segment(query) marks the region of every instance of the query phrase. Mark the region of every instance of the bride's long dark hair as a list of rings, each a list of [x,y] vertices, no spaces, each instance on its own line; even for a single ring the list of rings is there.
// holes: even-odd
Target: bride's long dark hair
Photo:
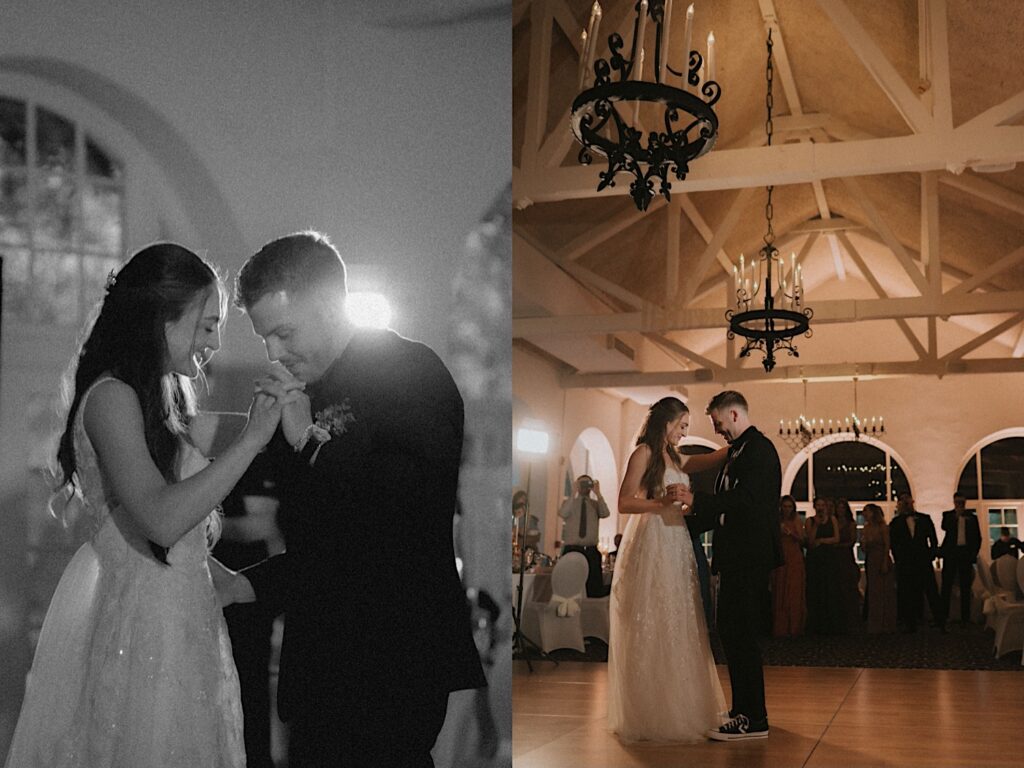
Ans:
[[[80,490],[76,472],[78,464],[74,443],[76,417],[84,394],[101,375],[109,374],[130,385],[138,397],[142,411],[146,445],[155,464],[166,480],[174,482],[180,437],[186,433],[189,416],[194,415],[196,398],[193,382],[182,374],[164,372],[168,355],[165,325],[179,320],[192,305],[213,290],[219,291],[222,319],[226,308],[226,296],[220,279],[213,267],[192,251],[173,243],[157,243],[139,250],[110,280],[98,312],[64,378],[64,399],[67,404],[65,427],[59,442],[56,472],[57,494],[69,499]]]
[[[641,486],[646,492],[646,498],[654,498],[663,490],[664,476],[666,468],[663,454],[666,448],[667,425],[684,413],[689,413],[688,406],[676,397],[665,397],[653,404],[649,410],[636,441],[636,446],[647,445],[652,452],[641,481]],[[677,468],[681,462],[680,455],[675,446],[667,445],[667,451]]]

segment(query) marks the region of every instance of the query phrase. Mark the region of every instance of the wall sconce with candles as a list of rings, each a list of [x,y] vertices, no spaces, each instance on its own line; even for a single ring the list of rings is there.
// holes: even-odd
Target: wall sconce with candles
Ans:
[[[598,33],[603,11],[595,1],[587,30],[583,32],[578,88],[583,89],[588,71],[594,70],[594,85],[578,94],[571,107],[571,129],[582,146],[579,155],[580,164],[589,165],[595,152],[608,158],[608,169],[599,174],[598,192],[614,184],[617,173],[627,171],[634,176],[629,192],[638,209],[645,212],[654,195],[654,178],[660,179],[658,193],[670,200],[670,173],[682,181],[689,170],[688,163],[711,150],[718,136],[718,118],[712,108],[721,96],[721,88],[715,80],[715,41],[713,33],[708,35],[705,79],[705,59],[697,50],[690,50],[694,4],[687,8],[682,49],[686,58],[686,73],[673,69],[669,64],[672,0],[641,0],[637,3],[632,42],[628,59],[623,56],[624,41],[617,32],[607,37],[611,58],[594,60]],[[663,131],[650,131],[645,141],[639,120],[641,102],[657,103],[663,107]],[[645,39],[648,17],[654,22],[654,57],[646,56]],[[654,81],[643,80],[646,61],[650,61]],[[619,103],[632,103],[629,116],[620,111]],[[672,76],[683,79],[678,86],[671,84]],[[618,73],[618,81],[612,81],[612,70]],[[690,92],[690,88],[697,89],[700,95]]]
[[[856,441],[863,436],[877,436],[885,433],[884,417],[860,417],[857,412],[857,377],[853,377],[853,397],[854,409],[848,416],[835,419],[807,419],[802,413],[795,419],[780,419],[778,434],[794,451],[804,448],[813,440],[824,437],[832,436],[838,439],[848,439],[851,434]],[[807,391],[807,383],[805,379],[804,384],[804,406],[806,409]]]

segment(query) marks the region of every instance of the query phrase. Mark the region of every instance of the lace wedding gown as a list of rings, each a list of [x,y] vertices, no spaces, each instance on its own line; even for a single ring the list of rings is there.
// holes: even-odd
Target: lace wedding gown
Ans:
[[[64,572],[49,607],[38,642],[20,717],[6,764],[7,768],[235,768],[245,766],[239,686],[226,627],[206,563],[208,519],[183,536],[167,553],[167,565],[158,562],[131,517],[110,498],[93,449],[82,427],[83,398],[75,429],[78,474],[95,535],[79,549]],[[184,478],[201,470],[208,462],[197,449],[184,446],[179,463],[179,477]]]
[[[610,601],[609,686],[608,724],[625,741],[702,742],[708,729],[719,726],[726,718],[726,705],[710,646],[700,593],[699,580],[690,534],[677,508],[665,512],[630,515],[617,556]],[[671,467],[665,473],[664,484],[688,482],[688,476]]]

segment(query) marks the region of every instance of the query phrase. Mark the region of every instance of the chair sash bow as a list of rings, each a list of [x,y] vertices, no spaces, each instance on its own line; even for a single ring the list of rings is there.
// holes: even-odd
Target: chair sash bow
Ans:
[[[579,601],[581,594],[568,597],[554,594],[548,604],[555,607],[557,617],[573,617],[580,613],[580,606]]]

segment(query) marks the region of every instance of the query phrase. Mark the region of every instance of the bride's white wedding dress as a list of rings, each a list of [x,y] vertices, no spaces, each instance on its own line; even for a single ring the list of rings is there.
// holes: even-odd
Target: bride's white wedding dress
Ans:
[[[168,550],[166,565],[157,561],[132,518],[110,496],[82,424],[83,398],[75,429],[78,474],[95,534],[76,553],[63,575],[50,604],[38,642],[23,706],[6,764],[8,768],[240,768],[245,765],[239,685],[223,615],[212,584],[206,560],[208,519],[190,531]],[[197,449],[187,446],[181,453],[178,475],[183,478],[200,471],[208,462]]]
[[[667,512],[630,515],[617,556],[610,601],[609,686],[608,725],[622,740],[678,742],[704,740],[706,731],[721,724],[727,715],[725,701],[710,647],[690,534],[677,508]],[[687,475],[671,467],[666,472],[663,484],[688,483]]]

